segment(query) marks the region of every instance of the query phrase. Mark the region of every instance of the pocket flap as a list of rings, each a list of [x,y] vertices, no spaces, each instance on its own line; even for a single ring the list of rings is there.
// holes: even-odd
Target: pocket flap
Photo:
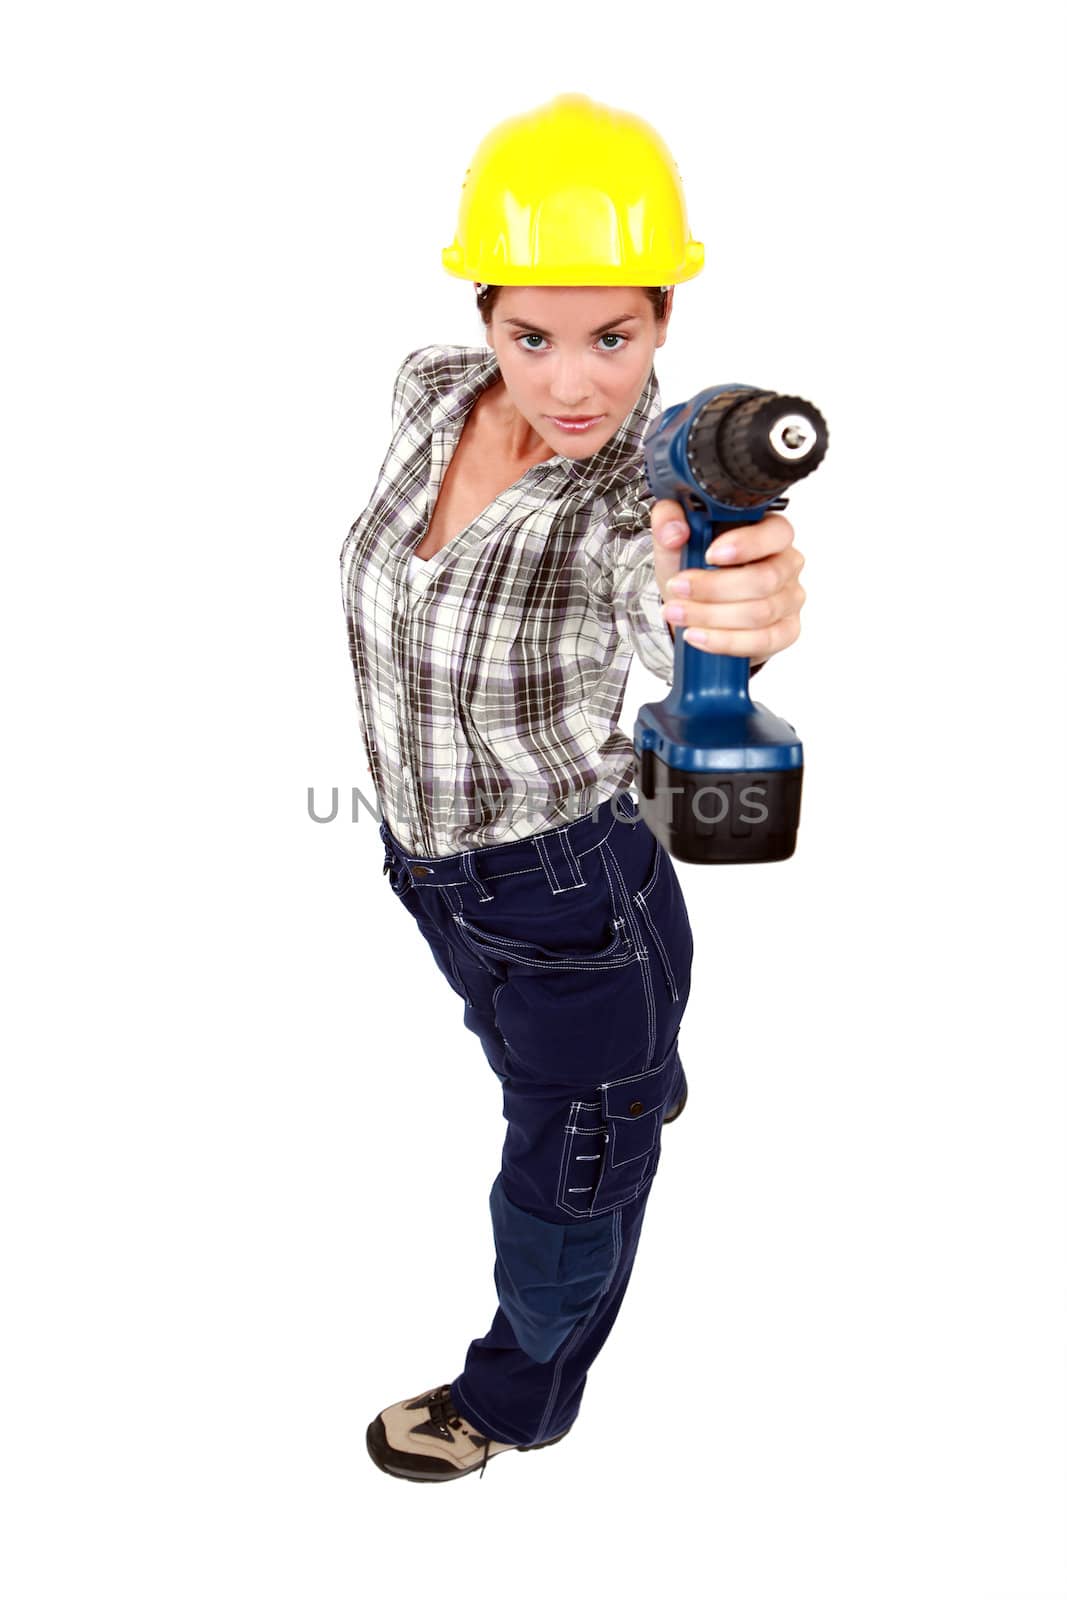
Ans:
[[[632,1122],[659,1110],[665,1105],[677,1072],[677,1052],[675,1047],[661,1065],[653,1070],[605,1085],[602,1092],[604,1112],[607,1117]]]
[[[608,1158],[610,1168],[623,1167],[646,1156],[655,1149],[662,1129],[667,1100],[679,1069],[677,1040],[664,1061],[655,1069],[601,1086],[602,1105],[610,1131]]]

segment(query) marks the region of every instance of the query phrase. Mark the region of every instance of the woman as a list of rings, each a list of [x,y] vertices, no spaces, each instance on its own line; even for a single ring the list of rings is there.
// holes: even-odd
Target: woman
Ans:
[[[384,1408],[366,1432],[370,1457],[388,1474],[438,1483],[484,1468],[490,1455],[558,1442],[572,1427],[590,1366],[614,1323],[629,1279],[665,1124],[681,1113],[688,1093],[677,1040],[689,992],[693,939],[672,860],[640,818],[633,792],[635,748],[617,720],[633,654],[669,683],[673,673],[676,623],[695,647],[748,656],[757,666],[798,637],[801,559],[783,516],[736,530],[732,565],[690,574],[688,598],[673,599],[686,523],[677,503],[649,501],[640,443],[659,402],[653,352],[665,343],[675,285],[702,269],[703,248],[689,237],[678,171],[657,134],[640,119],[569,94],[500,126],[483,142],[467,175],[455,244],[443,253],[447,269],[474,283],[489,350],[431,345],[404,360],[394,389],[394,436],[372,499],[341,549],[342,580],[363,739],[382,810],[383,870],[453,990],[501,1085],[507,1127],[500,1172],[490,1191],[498,1313],[453,1380]]]

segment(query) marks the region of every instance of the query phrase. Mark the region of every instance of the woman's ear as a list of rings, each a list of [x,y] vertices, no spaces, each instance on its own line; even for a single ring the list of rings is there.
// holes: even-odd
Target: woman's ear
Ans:
[[[667,293],[664,304],[664,317],[658,324],[658,331],[656,343],[657,349],[665,343],[673,302],[675,286],[668,286]]]

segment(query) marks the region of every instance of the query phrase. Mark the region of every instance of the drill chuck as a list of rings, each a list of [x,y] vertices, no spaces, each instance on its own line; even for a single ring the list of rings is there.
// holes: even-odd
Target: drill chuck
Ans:
[[[687,462],[698,486],[725,506],[752,507],[780,495],[795,482],[814,471],[826,453],[828,435],[824,419],[812,404],[795,396],[782,396],[766,390],[743,390],[733,387],[711,397],[694,417],[688,431]]]

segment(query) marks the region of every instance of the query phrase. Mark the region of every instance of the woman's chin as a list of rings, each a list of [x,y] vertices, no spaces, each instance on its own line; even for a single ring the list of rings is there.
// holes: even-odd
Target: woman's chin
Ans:
[[[551,428],[548,435],[542,435],[548,444],[557,454],[577,460],[586,459],[598,452],[611,436],[610,424],[606,421],[596,425],[585,434],[574,434],[560,428]]]

